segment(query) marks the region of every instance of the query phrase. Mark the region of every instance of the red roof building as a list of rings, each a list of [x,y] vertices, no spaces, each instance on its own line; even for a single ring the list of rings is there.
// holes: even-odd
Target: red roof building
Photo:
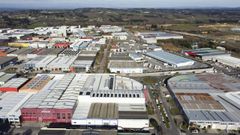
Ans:
[[[58,43],[54,44],[54,47],[57,48],[70,48],[68,47],[72,44],[68,42],[61,42],[63,43]]]

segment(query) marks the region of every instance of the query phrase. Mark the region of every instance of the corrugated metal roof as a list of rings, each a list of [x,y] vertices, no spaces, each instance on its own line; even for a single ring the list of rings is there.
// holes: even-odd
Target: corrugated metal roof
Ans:
[[[153,52],[149,52],[144,55],[146,55],[155,59],[168,63],[172,65],[176,65],[176,66],[183,63],[190,63],[187,65],[193,65],[194,61],[180,56],[178,56],[174,54],[169,53],[164,51],[151,51]]]

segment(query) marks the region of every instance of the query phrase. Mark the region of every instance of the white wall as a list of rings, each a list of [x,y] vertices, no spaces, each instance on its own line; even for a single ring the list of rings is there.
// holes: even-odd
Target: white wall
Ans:
[[[119,129],[124,128],[134,128],[132,129],[136,128],[140,128],[149,127],[149,120],[147,119],[119,119],[118,121],[118,125]]]
[[[114,73],[119,73],[117,72],[122,73],[143,73],[143,68],[110,68],[110,71]]]
[[[72,125],[83,125],[92,126],[96,125],[98,126],[107,125],[114,126],[118,125],[118,121],[115,119],[84,119],[80,120],[72,120]]]
[[[87,101],[91,103],[121,103],[125,104],[123,103],[130,104],[145,104],[145,99],[144,97],[140,98],[123,98],[117,97],[119,98],[103,97],[97,97],[83,96],[79,96],[78,99],[79,102],[85,102]]]

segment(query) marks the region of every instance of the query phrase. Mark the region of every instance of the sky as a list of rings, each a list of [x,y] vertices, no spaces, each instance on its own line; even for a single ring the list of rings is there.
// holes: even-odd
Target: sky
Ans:
[[[224,7],[240,7],[240,0],[0,0],[0,8],[81,8],[94,7],[115,8],[195,8]]]

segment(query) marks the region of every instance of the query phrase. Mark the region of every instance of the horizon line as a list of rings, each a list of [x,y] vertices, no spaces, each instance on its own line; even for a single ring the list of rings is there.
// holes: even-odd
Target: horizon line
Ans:
[[[7,9],[12,10],[10,9],[17,10],[68,10],[85,9],[236,9],[240,8],[240,6],[233,7],[223,6],[211,6],[207,7],[201,6],[197,7],[199,6],[194,6],[178,7],[106,7],[100,6],[92,7],[94,6],[78,7],[74,8],[68,7],[67,8],[59,7],[61,8],[57,7],[9,7],[11,6],[7,7],[1,7],[0,5],[0,10],[5,9]]]

